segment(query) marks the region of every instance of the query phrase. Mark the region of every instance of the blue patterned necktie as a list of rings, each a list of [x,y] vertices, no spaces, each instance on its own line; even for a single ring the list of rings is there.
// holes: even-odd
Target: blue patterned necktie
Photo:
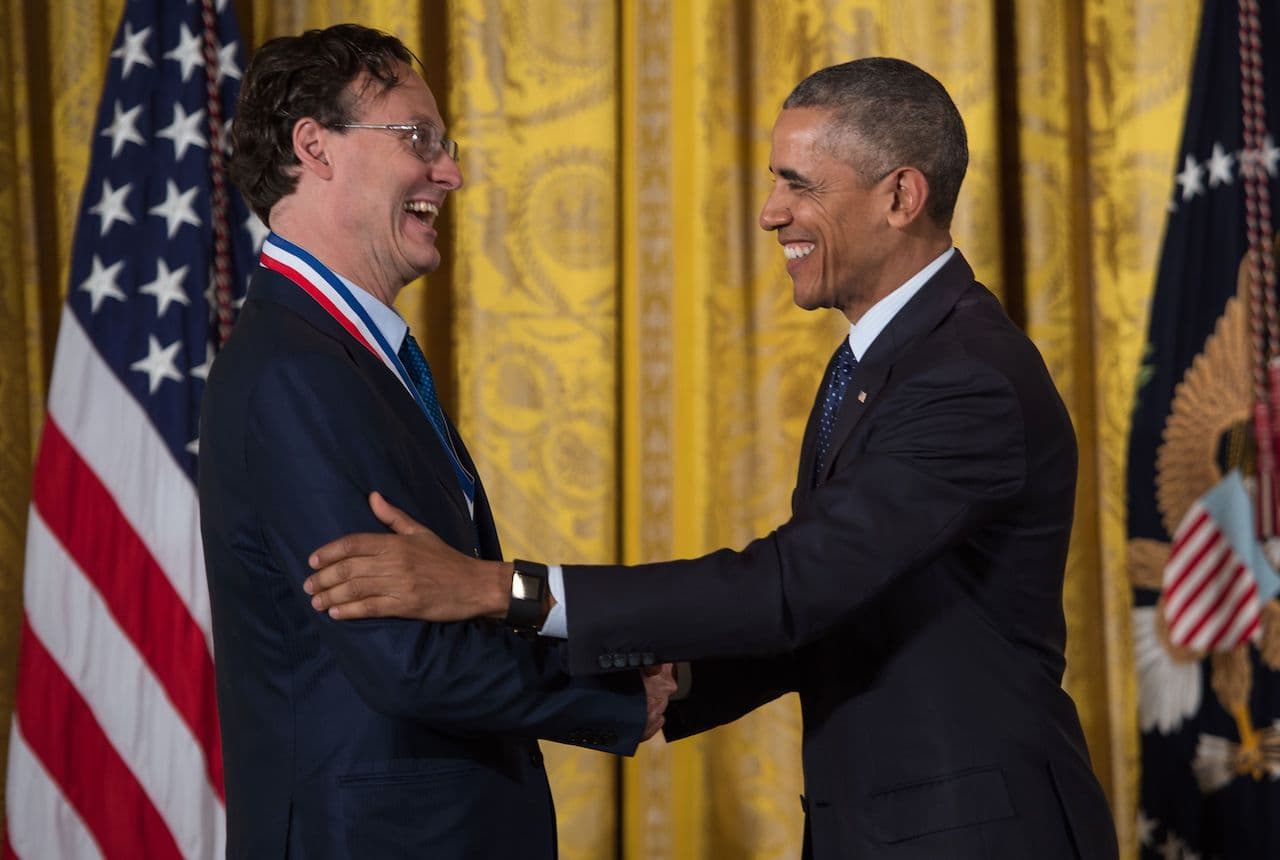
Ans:
[[[823,472],[839,409],[858,362],[853,353],[847,336],[835,351],[826,385],[817,437],[817,457],[815,467],[815,479]]]
[[[398,357],[405,366],[426,407],[428,417],[447,447],[450,443],[450,438],[442,409],[441,409],[430,369],[424,355],[412,335],[406,332],[405,338],[398,353]]]

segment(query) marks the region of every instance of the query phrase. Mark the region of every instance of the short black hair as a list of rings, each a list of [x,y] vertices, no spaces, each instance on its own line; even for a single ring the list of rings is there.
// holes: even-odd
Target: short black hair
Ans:
[[[849,162],[868,182],[878,180],[898,167],[909,166],[920,170],[930,185],[926,212],[937,225],[949,226],[968,162],[967,136],[961,115],[941,83],[919,67],[900,59],[873,56],[818,70],[798,84],[784,102],[784,108],[818,108],[832,113],[832,148]]]
[[[342,24],[267,41],[259,48],[245,72],[231,133],[230,176],[256,214],[266,223],[272,206],[296,189],[298,159],[293,150],[293,127],[300,118],[310,117],[329,129],[351,121],[357,95],[348,88],[360,75],[367,75],[369,84],[385,92],[400,84],[400,63],[411,64],[418,58],[395,36],[356,24]]]

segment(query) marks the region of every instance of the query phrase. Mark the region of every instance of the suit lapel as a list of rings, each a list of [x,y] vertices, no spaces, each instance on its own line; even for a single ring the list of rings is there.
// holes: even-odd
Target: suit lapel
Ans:
[[[853,374],[836,416],[836,422],[833,428],[829,454],[821,475],[816,476],[817,483],[822,483],[830,475],[837,453],[849,438],[883,387],[890,368],[887,364],[878,365],[860,362]]]
[[[284,307],[305,320],[321,334],[338,342],[370,385],[391,408],[419,442],[419,447],[427,456],[443,490],[464,515],[470,517],[466,501],[449,457],[435,430],[397,376],[366,348],[352,337],[347,331],[300,288],[284,277],[261,266],[254,274],[247,301],[270,302]],[[450,424],[455,443],[461,448],[461,440]],[[475,473],[468,457],[467,466]]]
[[[463,465],[475,479],[474,520],[481,556],[487,559],[502,559],[502,553],[496,527],[485,491],[476,465],[462,439],[460,434],[446,415],[445,419],[455,445],[457,453]]]
[[[952,257],[893,318],[874,340],[855,370],[837,415],[830,446],[830,454],[822,474],[816,476],[816,485],[829,479],[838,452],[851,437],[860,422],[874,404],[890,377],[893,366],[910,347],[939,324],[973,282],[973,272],[957,249]],[[806,476],[810,486],[815,485],[814,464],[816,445],[807,430],[805,452],[802,456],[801,486],[805,486]],[[816,416],[822,405],[816,402],[809,424],[816,427]],[[803,469],[807,460],[808,472]]]

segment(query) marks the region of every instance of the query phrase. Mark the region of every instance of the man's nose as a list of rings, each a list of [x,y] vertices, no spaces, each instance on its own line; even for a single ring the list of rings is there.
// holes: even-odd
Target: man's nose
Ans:
[[[759,216],[759,226],[764,230],[768,231],[775,230],[790,222],[791,218],[790,210],[775,199],[775,193],[771,192],[767,198]]]
[[[432,181],[442,186],[447,190],[452,191],[461,188],[464,183],[459,164],[446,152],[441,151],[431,166]]]

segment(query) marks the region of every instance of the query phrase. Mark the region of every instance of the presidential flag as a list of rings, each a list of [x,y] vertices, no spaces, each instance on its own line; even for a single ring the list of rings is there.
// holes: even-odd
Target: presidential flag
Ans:
[[[224,791],[215,696],[209,608],[200,539],[195,485],[199,409],[204,382],[266,232],[227,183],[225,141],[244,61],[240,39],[228,0],[128,0],[113,43],[76,228],[65,307],[61,318],[46,419],[35,466],[25,559],[24,604],[15,710],[10,736],[4,857],[113,858],[223,857],[225,843]]]
[[[1128,500],[1129,568],[1134,588],[1133,622],[1139,691],[1142,769],[1137,829],[1143,858],[1225,860],[1280,856],[1280,606],[1274,598],[1275,530],[1275,432],[1280,424],[1272,399],[1280,394],[1270,362],[1280,345],[1280,322],[1274,290],[1264,289],[1276,217],[1269,204],[1280,199],[1280,145],[1280,6],[1273,2],[1205,0],[1182,139],[1179,149],[1129,446]]]

